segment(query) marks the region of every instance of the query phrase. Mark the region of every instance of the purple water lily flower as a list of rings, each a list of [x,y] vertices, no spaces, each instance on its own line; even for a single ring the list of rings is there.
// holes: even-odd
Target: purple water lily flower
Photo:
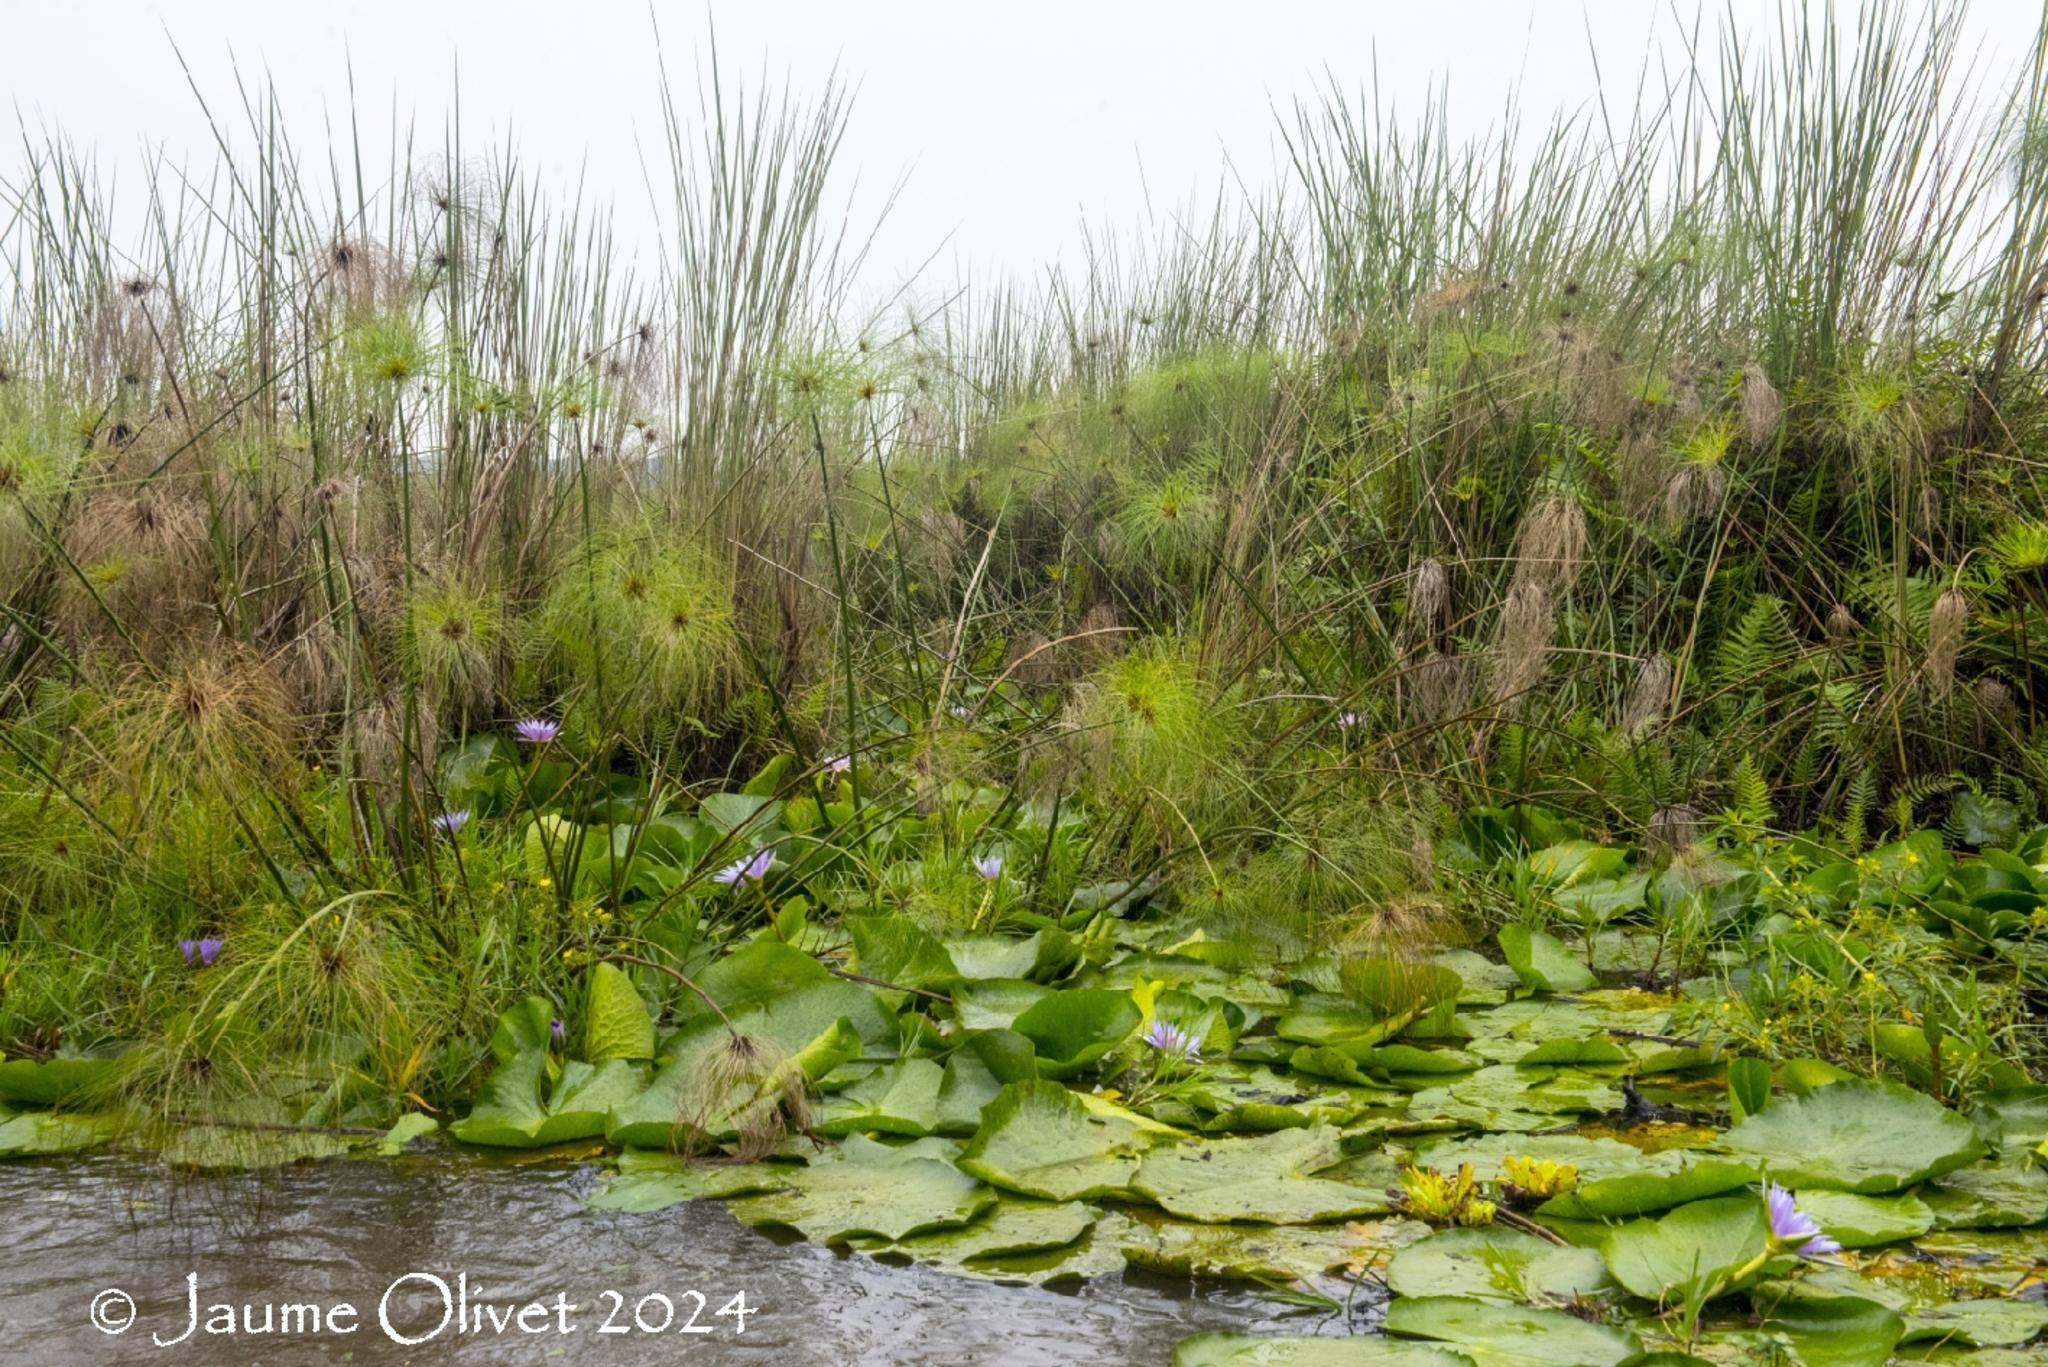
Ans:
[[[727,886],[734,886],[745,880],[758,881],[764,878],[773,860],[773,849],[765,847],[750,856],[741,859],[714,872],[712,876],[714,881]]]
[[[972,715],[972,709],[965,704],[955,704],[948,707],[949,714],[956,719],[964,721],[969,720]]]
[[[1775,1183],[1767,1183],[1765,1197],[1770,1228],[1769,1241],[1775,1250],[1788,1251],[1806,1259],[1842,1251],[1839,1242],[1824,1234],[1811,1217],[1798,1209],[1793,1193]]]
[[[515,736],[523,743],[538,746],[547,744],[558,738],[562,725],[557,721],[538,718],[520,720],[513,728]]]
[[[1354,711],[1346,711],[1339,714],[1336,719],[1336,724],[1339,730],[1350,730],[1357,726],[1361,720],[1360,714]]]
[[[852,764],[852,759],[850,755],[837,755],[825,759],[822,763],[822,771],[828,774],[841,774],[850,771]]]
[[[1002,875],[1004,860],[1000,853],[991,853],[974,859],[972,863],[975,870],[983,879],[992,882],[998,880]]]
[[[436,828],[452,836],[461,830],[469,822],[470,814],[469,809],[457,809],[438,814],[431,819],[431,824]]]
[[[195,964],[202,967],[211,966],[224,946],[224,940],[216,937],[180,940],[178,947],[185,962],[189,967]]]
[[[557,1017],[551,1020],[549,1028],[549,1035],[551,1047],[558,1050],[564,1046],[566,1039],[566,1032],[565,1025],[562,1019]]]
[[[1185,1030],[1165,1020],[1156,1018],[1144,1037],[1145,1043],[1170,1060],[1189,1063],[1200,1063],[1199,1045]]]

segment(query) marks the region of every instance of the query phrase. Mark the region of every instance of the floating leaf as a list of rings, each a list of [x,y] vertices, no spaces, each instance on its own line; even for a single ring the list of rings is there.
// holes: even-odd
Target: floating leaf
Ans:
[[[943,1066],[928,1058],[912,1057],[878,1067],[866,1077],[827,1099],[815,1114],[814,1129],[829,1135],[842,1135],[856,1131],[918,1137],[933,1133],[938,1128],[940,1091],[945,1074]]]
[[[1385,1274],[1388,1289],[1402,1296],[1447,1295],[1541,1303],[1592,1297],[1614,1286],[1600,1254],[1591,1248],[1555,1246],[1535,1236],[1502,1227],[1444,1230],[1397,1252]]]
[[[1968,1165],[1984,1153],[1984,1146],[1967,1120],[1926,1095],[1889,1083],[1859,1080],[1839,1082],[1803,1096],[1784,1099],[1745,1121],[1725,1135],[1725,1148],[1760,1162],[1775,1180],[1795,1189],[1815,1187],[1876,1195],[1891,1192]]]
[[[1451,1343],[1488,1367],[1551,1367],[1568,1362],[1583,1367],[1616,1367],[1641,1349],[1634,1334],[1594,1324],[1564,1313],[1460,1296],[1399,1297],[1389,1306],[1384,1327],[1390,1333]]]
[[[969,1224],[996,1201],[995,1193],[951,1164],[853,1136],[833,1155],[787,1173],[785,1189],[732,1200],[727,1207],[743,1223],[785,1225],[822,1244],[842,1244],[864,1234],[895,1240],[926,1231]]]
[[[1637,1220],[1608,1231],[1601,1246],[1612,1276],[1631,1292],[1646,1299],[1665,1303],[1714,1298],[1750,1285],[1770,1267],[1764,1263],[1739,1278],[1734,1274],[1750,1266],[1765,1249],[1769,1226],[1764,1202],[1757,1197],[1741,1196],[1694,1202],[1655,1220]]]
[[[1853,1249],[1879,1246],[1919,1236],[1934,1227],[1934,1213],[1917,1196],[1905,1193],[1878,1197],[1810,1189],[1798,1194],[1798,1207],[1845,1248]]]
[[[1526,986],[1538,991],[1577,992],[1596,986],[1596,979],[1583,960],[1575,956],[1558,940],[1546,932],[1519,925],[1507,925],[1498,932],[1498,940],[1504,956]]]
[[[1881,1367],[1889,1360],[1904,1331],[1904,1320],[1897,1312],[1871,1299],[1843,1296],[1822,1297],[1794,1296],[1780,1300],[1762,1322],[1764,1330],[1789,1338],[1804,1367]]]
[[[1334,1127],[1320,1126],[1307,1129],[1288,1129],[1250,1138],[1205,1140],[1183,1145],[1161,1145],[1147,1152],[1130,1186],[1176,1216],[1208,1223],[1251,1221],[1278,1224],[1299,1224],[1385,1212],[1391,1207],[1384,1192],[1310,1175],[1342,1158],[1341,1141]]]
[[[1183,1340],[1175,1349],[1172,1367],[1470,1367],[1470,1358],[1419,1344],[1359,1335],[1311,1337],[1293,1336],[1254,1336],[1218,1331]]]
[[[1136,1127],[1121,1119],[1093,1115],[1071,1091],[1055,1082],[1041,1080],[1007,1085],[983,1111],[982,1124],[960,1153],[960,1169],[1003,1189],[1053,1200],[1094,1199],[1123,1193],[1136,1172],[1145,1141]]]
[[[2048,1221],[2048,1171],[2015,1158],[2004,1162],[1984,1162],[1965,1167],[1920,1187],[1917,1195],[1932,1215],[1934,1229],[1979,1229],[2028,1226]]]
[[[1062,1079],[1074,1075],[1115,1049],[1137,1029],[1144,1016],[1128,992],[1100,989],[1072,989],[1054,992],[1018,1015],[1011,1027],[1033,1043],[1041,1076]]]

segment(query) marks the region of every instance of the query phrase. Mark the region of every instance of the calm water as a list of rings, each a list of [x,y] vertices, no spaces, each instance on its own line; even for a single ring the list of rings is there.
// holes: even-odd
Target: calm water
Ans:
[[[713,1202],[639,1215],[584,1210],[581,1199],[599,1180],[589,1165],[500,1163],[442,1157],[328,1163],[247,1177],[172,1177],[151,1162],[105,1158],[0,1165],[0,1363],[123,1363],[703,1363],[1166,1363],[1181,1337],[1218,1327],[1314,1332],[1316,1323],[1243,1291],[1133,1276],[1105,1277],[1072,1292],[995,1286],[777,1240],[739,1225]],[[415,1348],[392,1343],[378,1323],[378,1301],[406,1274],[432,1274],[484,1312],[482,1332],[456,1333],[455,1323]],[[208,1305],[273,1306],[279,1326],[287,1303],[319,1306],[324,1332],[308,1333],[302,1311],[292,1334],[207,1334]],[[417,1276],[392,1295],[388,1317],[399,1334],[424,1334],[445,1314],[439,1289]],[[93,1328],[94,1299],[112,1287],[134,1298],[132,1326],[116,1337]],[[528,1318],[541,1332],[494,1331],[488,1316],[538,1299],[551,1308]],[[155,1347],[187,1328],[187,1274],[197,1274],[201,1329],[179,1344]],[[716,1312],[741,1291],[750,1310],[742,1334]],[[341,1302],[355,1306],[354,1334],[337,1334],[326,1316]],[[659,1292],[678,1307],[668,1331],[643,1333],[632,1320],[659,1326],[663,1312]],[[111,1322],[125,1313],[115,1297],[100,1306]],[[558,1295],[574,1330],[559,1332]],[[679,1333],[692,1316],[711,1333]],[[607,1320],[629,1333],[597,1333]]]

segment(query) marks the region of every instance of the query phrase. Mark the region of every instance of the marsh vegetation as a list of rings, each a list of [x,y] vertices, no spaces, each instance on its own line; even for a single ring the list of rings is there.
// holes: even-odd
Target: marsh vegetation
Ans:
[[[0,214],[0,1155],[139,1145],[189,1170],[320,1159],[426,1142],[616,1150],[601,1204],[646,1211],[701,1195],[831,1244],[1018,1282],[1151,1270],[1247,1279],[1325,1309],[1381,1282],[1396,1340],[1293,1345],[1301,1361],[1490,1362],[1532,1340],[1554,1361],[1619,1362],[1647,1346],[1799,1357],[1846,1330],[1863,1356],[2026,1343],[2048,1320],[2037,1293],[2014,1298],[2048,1221],[2044,1039],[2048,638],[2048,46],[1992,86],[1940,6],[1877,5],[1843,25],[1793,9],[1766,42],[1694,31],[1689,66],[1551,123],[1454,143],[1441,104],[1406,119],[1337,91],[1285,121],[1292,180],[1029,285],[862,311],[857,230],[832,217],[845,94],[663,93],[670,198],[657,269],[637,275],[615,255],[604,218],[447,139],[309,157],[250,86],[217,175],[149,184],[142,239],[123,243],[89,164],[60,142],[27,151]],[[1202,1339],[1185,1362],[1283,1350]]]

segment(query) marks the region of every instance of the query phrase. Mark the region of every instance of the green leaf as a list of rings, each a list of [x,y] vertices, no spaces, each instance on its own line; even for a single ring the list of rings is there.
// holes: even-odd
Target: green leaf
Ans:
[[[1999,1162],[1976,1163],[1921,1186],[1917,1195],[1931,1213],[1934,1229],[1981,1229],[2028,1226],[2048,1221],[2048,1171],[2017,1158]]]
[[[1288,1129],[1254,1137],[1198,1141],[1194,1144],[1157,1146],[1147,1152],[1130,1187],[1175,1215],[1207,1223],[1250,1221],[1277,1224],[1300,1224],[1386,1212],[1391,1207],[1384,1192],[1310,1175],[1343,1157],[1339,1132],[1327,1125],[1304,1129]]]
[[[987,1213],[968,1225],[908,1237],[876,1248],[921,1263],[957,1266],[978,1261],[1012,1258],[1067,1247],[1085,1235],[1098,1221],[1098,1209],[1084,1202],[1051,1203],[1005,1196],[1000,1198]]]
[[[1606,1232],[1601,1251],[1615,1279],[1635,1295],[1662,1303],[1679,1303],[1722,1296],[1751,1284],[1769,1268],[1765,1263],[1738,1278],[1735,1274],[1748,1267],[1765,1250],[1769,1226],[1764,1201],[1754,1196],[1716,1198],[1686,1205],[1656,1220],[1639,1219]]]
[[[1384,1327],[1390,1333],[1451,1343],[1484,1367],[1551,1367],[1568,1362],[1583,1367],[1617,1367],[1641,1349],[1634,1334],[1607,1328],[1557,1311],[1524,1307],[1460,1296],[1398,1297],[1388,1308]]]
[[[655,1055],[655,1035],[652,1021],[632,977],[613,964],[599,963],[593,967],[589,981],[584,1056],[593,1063],[614,1059],[649,1060]]]
[[[1733,1123],[1739,1123],[1747,1117],[1763,1111],[1769,1103],[1772,1081],[1770,1065],[1765,1060],[1751,1057],[1741,1057],[1729,1061],[1727,1075]]]
[[[400,1154],[416,1139],[438,1132],[441,1124],[433,1117],[419,1112],[409,1112],[399,1118],[377,1142],[376,1150],[379,1155],[388,1157]]]
[[[45,1060],[13,1059],[0,1064],[0,1100],[40,1106],[52,1106],[102,1090],[110,1090],[128,1063],[122,1057],[60,1056]]]
[[[1773,1179],[1795,1189],[1811,1187],[1881,1195],[1966,1166],[1982,1155],[1985,1148],[1969,1121],[1925,1095],[1891,1083],[1857,1080],[1834,1083],[1808,1095],[1783,1099],[1729,1131],[1723,1140],[1725,1148],[1763,1164]]]
[[[1810,1189],[1798,1194],[1798,1207],[1818,1224],[1822,1231],[1849,1249],[1875,1247],[1919,1236],[1934,1227],[1934,1213],[1912,1193],[1878,1197]]]
[[[1172,1367],[1471,1367],[1471,1358],[1422,1345],[1362,1335],[1342,1336],[1254,1336],[1230,1332],[1211,1332],[1183,1340],[1175,1349]]]
[[[1116,1117],[1095,1115],[1068,1089],[1047,1079],[1006,1085],[983,1112],[981,1125],[962,1150],[958,1164],[963,1171],[1010,1191],[1055,1200],[1095,1199],[1124,1194],[1137,1170],[1146,1141],[1137,1127]]]
[[[995,1202],[996,1193],[941,1159],[900,1151],[854,1136],[835,1153],[785,1175],[786,1189],[729,1201],[728,1210],[743,1223],[788,1226],[817,1242],[837,1245],[868,1235],[896,1241],[924,1231],[967,1225]]]
[[[1579,992],[1594,987],[1597,980],[1582,960],[1574,956],[1562,943],[1546,932],[1519,925],[1508,925],[1499,930],[1498,940],[1505,958],[1527,987],[1537,991],[1560,992]]]
[[[1765,1331],[1787,1336],[1805,1367],[1884,1367],[1900,1340],[1906,1323],[1897,1312],[1873,1300],[1853,1297],[1820,1297],[1792,1296],[1779,1301],[1762,1323]]]
[[[98,1147],[111,1141],[119,1131],[119,1118],[112,1115],[87,1115],[33,1112],[10,1116],[0,1110],[0,1157],[32,1157],[72,1152]]]
[[[1118,1047],[1140,1024],[1144,1016],[1129,993],[1103,989],[1072,989],[1054,992],[1017,1016],[1011,1028],[1034,1044],[1040,1075],[1050,1078],[1071,1077]]]
[[[825,1101],[814,1118],[814,1128],[827,1135],[841,1135],[857,1131],[919,1137],[930,1134],[939,1126],[939,1095],[946,1070],[932,1059],[912,1057],[884,1065]]]
[[[1385,1273],[1388,1289],[1402,1296],[1448,1295],[1538,1303],[1588,1298],[1613,1288],[1601,1255],[1592,1248],[1555,1246],[1532,1235],[1501,1227],[1445,1230],[1398,1251]]]
[[[606,1120],[605,1135],[612,1144],[649,1148],[679,1146],[704,1136],[719,1141],[736,1135],[740,1123],[755,1107],[776,1105],[782,1079],[800,1075],[811,1085],[862,1054],[862,1041],[847,1018],[833,1020],[796,1047],[789,1041],[817,1025],[810,1012],[790,1009],[812,994],[801,992],[765,1011],[750,1012],[734,1021],[740,1032],[791,1051],[757,1090],[717,1096],[707,1094],[714,1052],[727,1048],[730,1038],[722,1024],[708,1017],[689,1028],[672,1043],[673,1054],[644,1088],[615,1104]]]
[[[1604,1035],[1592,1034],[1582,1038],[1560,1037],[1545,1041],[1515,1060],[1518,1066],[1546,1065],[1604,1067],[1629,1064],[1632,1058],[1627,1051]]]

